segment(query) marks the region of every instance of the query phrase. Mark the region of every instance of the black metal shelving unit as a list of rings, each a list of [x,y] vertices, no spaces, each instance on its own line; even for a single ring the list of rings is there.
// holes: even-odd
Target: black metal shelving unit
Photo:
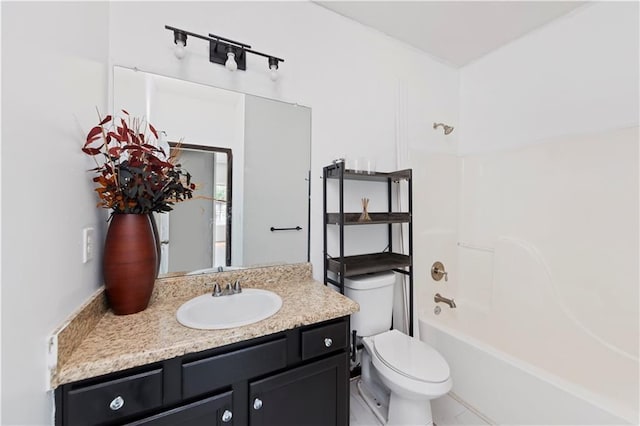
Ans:
[[[341,293],[344,293],[344,279],[351,276],[391,270],[408,276],[409,286],[409,335],[413,336],[413,277],[412,200],[412,169],[407,169],[388,173],[378,172],[370,174],[361,173],[345,168],[345,162],[337,162],[323,168],[323,209],[324,279],[325,284],[332,284],[338,287]],[[344,203],[345,181],[354,180],[387,183],[387,193],[388,207],[386,212],[369,212],[370,221],[359,221],[360,212],[344,212]],[[345,243],[344,230],[345,226],[379,225],[385,223],[388,227],[388,249],[384,252],[345,256]],[[392,204],[393,186],[402,181],[408,181],[408,212],[394,212]],[[393,252],[393,224],[408,224],[408,254]],[[329,212],[327,205],[327,187],[328,181],[333,179],[337,181],[339,193],[339,206],[338,211]],[[339,252],[338,256],[332,256],[328,253],[327,242],[327,230],[330,225],[339,226]],[[337,279],[329,277],[329,271],[334,273]]]

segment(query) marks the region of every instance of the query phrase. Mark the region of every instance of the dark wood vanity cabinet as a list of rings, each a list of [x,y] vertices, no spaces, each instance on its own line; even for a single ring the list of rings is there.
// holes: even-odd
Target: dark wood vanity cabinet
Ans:
[[[255,426],[277,425],[282,426],[300,426],[305,425],[323,426],[337,424],[347,424],[344,413],[349,411],[346,405],[349,398],[348,393],[348,387],[344,386],[344,378],[348,376],[348,361],[347,354],[343,353],[272,376],[253,382],[249,385],[250,403],[250,425]]]
[[[348,342],[349,316],[295,329],[123,371],[60,386],[55,390],[56,406],[56,425],[134,425],[157,426],[243,425],[260,426],[349,425],[349,393]]]

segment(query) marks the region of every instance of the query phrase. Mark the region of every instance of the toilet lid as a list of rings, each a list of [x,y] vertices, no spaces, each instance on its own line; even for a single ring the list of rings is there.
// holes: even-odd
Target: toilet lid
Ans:
[[[374,340],[374,349],[380,360],[391,369],[404,376],[424,382],[438,383],[443,382],[449,379],[450,372],[448,364],[442,356],[433,348],[427,344],[417,339],[404,334],[396,330],[392,330],[376,336]]]

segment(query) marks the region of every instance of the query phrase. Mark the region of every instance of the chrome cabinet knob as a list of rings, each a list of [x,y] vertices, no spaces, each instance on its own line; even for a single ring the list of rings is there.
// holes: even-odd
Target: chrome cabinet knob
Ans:
[[[225,410],[222,416],[222,422],[227,423],[231,421],[233,417],[233,415],[231,411],[229,410]]]
[[[253,407],[255,410],[259,410],[261,409],[263,405],[263,401],[261,399],[257,398],[255,398],[253,403]]]
[[[327,348],[331,347],[333,342],[331,338],[325,338],[324,340],[324,344]]]
[[[120,396],[118,396],[112,400],[109,406],[111,410],[116,411],[123,407],[125,403],[124,399]]]

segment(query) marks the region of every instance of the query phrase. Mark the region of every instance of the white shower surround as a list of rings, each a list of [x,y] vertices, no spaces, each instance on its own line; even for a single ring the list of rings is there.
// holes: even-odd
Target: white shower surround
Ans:
[[[449,362],[454,380],[453,393],[498,424],[638,424],[638,204],[638,126],[600,133],[567,137],[515,150],[465,156],[459,160],[460,212],[458,233],[430,231],[417,236],[416,249],[428,259],[417,276],[429,276],[424,268],[439,259],[449,271],[450,282],[428,280],[416,288],[420,337],[438,349]],[[433,315],[435,292],[455,298],[458,308],[451,310],[443,304],[441,316]]]
[[[563,304],[556,291],[547,266],[535,247],[525,241],[504,237],[497,241],[494,253],[494,276],[491,295],[492,309],[483,309],[481,305],[462,299],[454,310],[443,307],[441,315],[434,315],[433,307],[424,309],[419,319],[420,338],[438,349],[449,362],[454,382],[453,392],[464,401],[498,424],[638,424],[638,358],[601,339],[577,320]]]
[[[454,394],[497,424],[638,424],[638,281],[638,182],[639,109],[638,92],[638,3],[595,3],[587,6],[496,51],[461,70],[460,119],[455,134],[459,135],[457,173],[438,164],[452,165],[453,158],[432,155],[423,162],[414,161],[416,187],[429,189],[430,198],[416,203],[416,257],[425,260],[417,263],[416,318],[421,339],[437,348],[451,365]],[[435,260],[443,261],[450,277],[449,283],[433,281],[427,271]],[[456,298],[457,309],[442,306],[442,315],[434,316],[434,293]]]

